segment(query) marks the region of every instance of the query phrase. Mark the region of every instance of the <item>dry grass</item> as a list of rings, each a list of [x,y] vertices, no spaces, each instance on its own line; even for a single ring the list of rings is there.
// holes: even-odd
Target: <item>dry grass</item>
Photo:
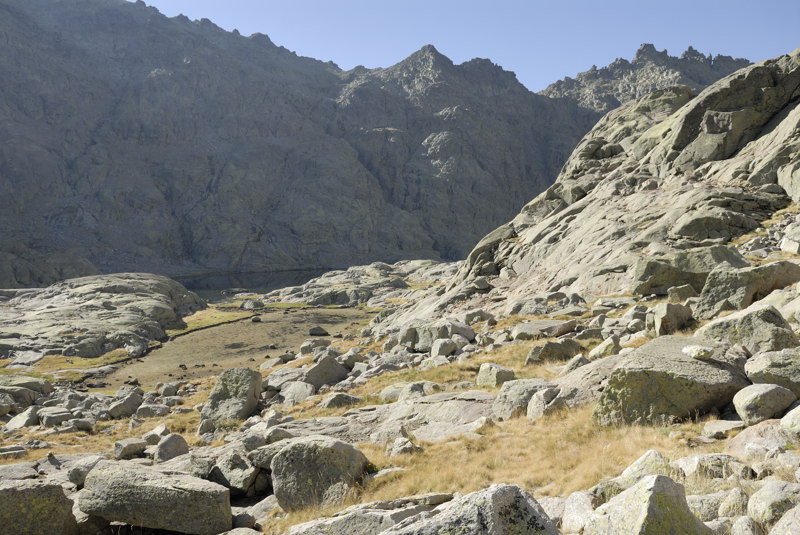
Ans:
[[[670,460],[696,453],[711,452],[722,447],[723,443],[689,449],[679,438],[669,438],[670,431],[680,430],[689,435],[699,434],[701,423],[689,423],[668,427],[631,426],[601,427],[593,422],[591,405],[547,417],[533,423],[521,417],[483,429],[484,438],[465,438],[444,443],[423,444],[424,453],[387,459],[382,445],[366,444],[358,446],[379,469],[395,465],[408,470],[368,484],[359,498],[359,502],[392,499],[424,492],[472,492],[494,483],[517,484],[538,496],[565,496],[572,492],[589,488],[601,481],[616,476],[649,449],[657,449]],[[271,520],[265,527],[265,533],[281,533],[291,525],[332,513],[316,509],[310,509]]]
[[[191,315],[183,318],[186,327],[178,329],[168,329],[165,333],[169,336],[178,336],[186,334],[193,331],[240,320],[252,316],[255,312],[245,310],[233,309],[216,305],[212,305],[205,309],[198,311]]]
[[[90,368],[98,367],[113,364],[127,360],[131,357],[125,349],[119,348],[98,357],[92,358],[58,355],[48,355],[36,363],[32,367],[35,372],[50,372],[62,370]]]

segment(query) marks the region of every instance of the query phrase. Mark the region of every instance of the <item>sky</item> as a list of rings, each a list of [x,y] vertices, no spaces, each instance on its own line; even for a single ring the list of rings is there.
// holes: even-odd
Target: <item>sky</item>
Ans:
[[[487,58],[511,72],[530,90],[538,91],[555,81],[589,69],[592,65],[605,66],[619,57],[631,59],[642,43],[653,43],[657,48],[678,56],[690,45],[705,54],[722,54],[758,61],[784,54],[800,46],[800,0],[673,0],[666,2],[651,0],[392,0],[144,0],[169,17],[182,13],[192,19],[206,18],[227,30],[238,29],[242,34],[265,33],[275,43],[301,55],[335,63],[345,70],[361,65],[371,68],[392,66],[428,43],[458,64],[476,57]]]

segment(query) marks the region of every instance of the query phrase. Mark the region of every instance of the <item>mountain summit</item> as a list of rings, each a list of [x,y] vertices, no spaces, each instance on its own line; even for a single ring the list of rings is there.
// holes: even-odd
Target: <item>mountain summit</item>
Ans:
[[[718,79],[750,64],[749,60],[720,55],[714,56],[702,54],[691,46],[679,57],[670,56],[666,50],[658,51],[653,44],[646,43],[641,46],[631,61],[619,58],[606,67],[599,68],[595,66],[573,78],[568,77],[552,84],[540,93],[553,98],[564,98],[577,103],[585,108],[604,113],[656,90],[678,85],[688,86],[693,91],[698,92]]]

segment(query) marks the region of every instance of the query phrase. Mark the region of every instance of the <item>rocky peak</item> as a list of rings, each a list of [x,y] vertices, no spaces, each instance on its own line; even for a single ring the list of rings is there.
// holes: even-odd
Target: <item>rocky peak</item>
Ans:
[[[676,85],[684,85],[695,91],[699,91],[711,83],[749,64],[747,60],[721,56],[713,58],[702,54],[691,46],[679,57],[670,56],[666,50],[658,51],[653,44],[645,43],[639,49],[631,62],[620,57],[606,67],[598,69],[595,65],[588,71],[579,74],[574,78],[567,78],[550,85],[541,94],[554,98],[563,98],[577,103],[582,107],[600,112],[607,112],[625,103],[636,99],[652,91]]]
[[[652,43],[645,43],[640,46],[635,55],[632,63],[639,64],[649,62],[659,63],[660,62],[664,62],[670,58],[670,57],[666,50],[658,51]]]

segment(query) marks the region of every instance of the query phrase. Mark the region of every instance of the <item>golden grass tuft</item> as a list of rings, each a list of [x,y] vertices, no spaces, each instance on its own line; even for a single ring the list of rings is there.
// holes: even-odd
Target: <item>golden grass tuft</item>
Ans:
[[[223,324],[237,321],[252,316],[255,312],[251,310],[250,311],[218,305],[210,305],[208,308],[198,311],[191,315],[183,318],[185,327],[177,329],[169,329],[165,331],[168,336],[180,336],[201,329]]]
[[[671,460],[693,454],[719,451],[724,445],[724,441],[691,449],[678,437],[670,438],[671,431],[683,431],[680,435],[697,436],[703,424],[691,422],[669,427],[634,426],[600,427],[592,419],[593,405],[580,408],[545,417],[533,424],[523,417],[485,427],[482,438],[463,438],[447,442],[423,444],[424,452],[388,459],[383,445],[363,444],[358,446],[378,469],[396,466],[408,469],[380,480],[368,483],[357,500],[361,503],[392,499],[424,492],[473,492],[494,483],[517,484],[537,496],[565,496],[574,491],[587,489],[602,481],[616,476],[649,449],[656,449]],[[334,511],[311,508],[267,521],[264,527],[266,533],[281,533],[292,525],[329,515]]]

